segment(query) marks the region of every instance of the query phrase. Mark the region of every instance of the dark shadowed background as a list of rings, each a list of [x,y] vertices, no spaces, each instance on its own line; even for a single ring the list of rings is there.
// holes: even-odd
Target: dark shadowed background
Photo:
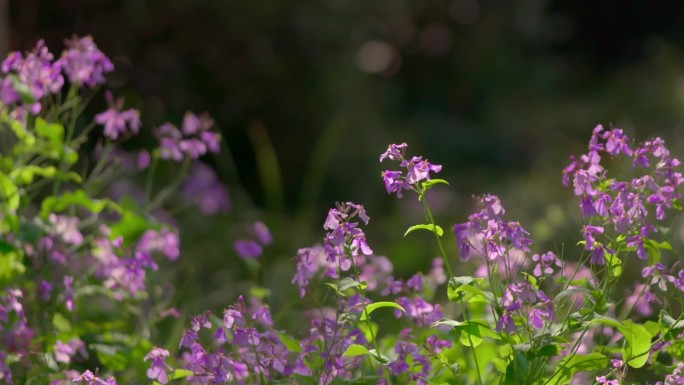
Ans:
[[[232,250],[232,236],[251,220],[261,219],[270,225],[278,242],[264,257],[271,265],[260,273],[262,284],[273,289],[276,304],[290,295],[291,259],[297,249],[319,241],[327,208],[339,199],[364,203],[372,219],[368,237],[377,253],[389,255],[403,274],[426,268],[435,251],[427,238],[401,238],[404,229],[422,218],[413,196],[400,200],[387,196],[379,176],[384,167],[377,158],[390,142],[408,142],[409,154],[422,155],[444,166],[443,176],[452,186],[434,192],[435,206],[445,227],[464,220],[471,208],[470,195],[488,192],[500,195],[510,214],[531,231],[537,251],[578,241],[578,206],[571,192],[560,185],[560,173],[570,154],[582,152],[595,124],[615,125],[640,140],[660,134],[681,158],[683,153],[684,87],[684,2],[624,1],[578,1],[384,0],[118,1],[96,0],[0,0],[0,50],[27,50],[43,37],[53,52],[61,52],[63,38],[89,33],[117,67],[107,84],[130,105],[141,108],[143,123],[150,129],[169,119],[178,121],[186,110],[211,112],[223,133],[226,152],[206,159],[232,191],[233,211],[208,221],[188,211],[179,217],[187,257],[179,269],[180,278],[193,284],[180,291],[181,298],[202,298],[189,305],[193,311],[228,304],[249,272]],[[105,104],[96,100],[94,112]]]

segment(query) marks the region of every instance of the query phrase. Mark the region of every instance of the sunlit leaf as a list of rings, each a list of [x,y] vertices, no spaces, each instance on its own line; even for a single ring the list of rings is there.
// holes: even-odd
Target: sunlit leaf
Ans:
[[[443,230],[440,226],[436,225],[428,224],[419,224],[421,225],[416,225],[412,226],[408,229],[407,230],[404,235],[405,236],[414,231],[420,229],[429,231],[435,233],[439,236],[443,236]]]
[[[380,308],[391,307],[405,312],[405,309],[400,305],[394,302],[386,301],[382,301],[367,305],[360,318],[361,321],[365,321],[370,315],[374,311]]]

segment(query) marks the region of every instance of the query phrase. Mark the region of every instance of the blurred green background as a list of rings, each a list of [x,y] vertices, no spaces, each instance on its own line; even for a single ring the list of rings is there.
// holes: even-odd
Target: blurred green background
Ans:
[[[109,87],[141,110],[144,124],[150,129],[167,120],[179,121],[186,110],[211,112],[225,138],[223,154],[205,159],[230,188],[233,211],[209,219],[189,210],[178,217],[183,239],[183,261],[175,267],[177,295],[184,309],[190,312],[227,306],[254,276],[274,293],[269,301],[276,307],[287,307],[297,295],[289,281],[294,270],[291,261],[297,250],[321,240],[326,212],[337,200],[363,203],[372,219],[367,234],[376,253],[389,256],[401,276],[428,267],[436,252],[428,236],[401,237],[406,227],[422,220],[421,208],[411,195],[400,201],[386,194],[379,173],[390,165],[378,164],[378,158],[389,143],[409,142],[409,155],[422,155],[444,166],[442,175],[452,186],[436,189],[432,203],[444,228],[463,221],[472,208],[471,194],[498,193],[510,214],[532,233],[537,252],[575,244],[579,238],[577,201],[559,182],[569,155],[583,152],[593,127],[599,123],[622,128],[641,141],[657,134],[667,140],[674,154],[684,154],[684,51],[684,2],[607,1],[353,0],[150,1],[64,0],[0,0],[0,49],[27,50],[43,37],[53,52],[60,53],[63,39],[75,34],[91,34],[100,48],[111,57],[118,69],[108,77]],[[271,227],[277,242],[267,250],[258,272],[237,258],[231,242],[245,234],[247,224],[261,219]],[[682,237],[681,225],[675,223],[675,241]],[[454,236],[450,237],[451,254],[456,259]]]

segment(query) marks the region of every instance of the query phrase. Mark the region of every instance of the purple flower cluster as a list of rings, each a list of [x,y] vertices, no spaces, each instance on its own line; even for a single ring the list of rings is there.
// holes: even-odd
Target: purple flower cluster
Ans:
[[[93,373],[89,370],[87,370],[78,376],[73,378],[72,382],[80,383],[84,383],[86,385],[117,385],[116,381],[112,376],[105,380],[99,377],[99,373]]]
[[[15,289],[7,289],[4,293],[0,294],[0,380],[12,385],[13,379],[7,359],[8,355],[17,355],[20,357],[25,357],[33,352],[32,348],[33,342],[36,336],[36,332],[29,326],[28,320],[21,301],[24,296],[22,291]]]
[[[589,145],[588,152],[577,159],[571,156],[572,162],[563,172],[563,183],[567,186],[572,182],[575,195],[581,197],[580,206],[585,217],[594,218],[601,223],[584,226],[585,248],[592,253],[592,263],[605,264],[605,254],[615,252],[607,248],[601,243],[596,241],[596,236],[605,233],[605,226],[612,225],[616,232],[627,236],[627,246],[636,248],[637,255],[642,259],[649,258],[643,241],[657,229],[648,221],[649,207],[654,208],[655,218],[660,221],[665,220],[667,208],[672,208],[675,201],[682,196],[676,189],[684,180],[681,173],[675,170],[682,163],[671,156],[662,139],[657,138],[644,142],[634,149],[630,148],[630,139],[619,129],[604,130],[599,124],[594,130]],[[650,168],[649,173],[628,181],[619,181],[612,179],[607,179],[606,170],[601,164],[601,156],[604,152],[613,157],[619,156],[630,157],[633,168],[641,167]]]
[[[358,262],[354,259],[360,255],[371,255],[373,252],[366,241],[365,233],[358,226],[358,222],[351,220],[357,217],[367,225],[369,221],[368,217],[363,206],[350,202],[338,203],[336,208],[330,209],[323,227],[328,231],[324,240],[324,247],[327,260],[337,268],[327,270],[327,274],[334,278],[338,278],[340,272],[348,271],[353,266],[358,266]]]
[[[111,91],[107,91],[105,95],[109,109],[95,116],[95,122],[104,126],[104,135],[112,140],[117,140],[120,135],[124,135],[128,133],[135,134],[139,132],[141,124],[140,115],[139,111],[132,109],[123,110],[124,106],[124,98],[119,98],[115,102]]]
[[[55,361],[66,364],[70,364],[72,358],[78,354],[81,358],[87,359],[89,355],[87,350],[83,341],[77,338],[72,338],[69,342],[65,343],[61,341],[57,341],[54,347],[54,355]]]
[[[105,82],[104,74],[113,71],[114,67],[110,60],[99,50],[90,36],[79,38],[75,36],[70,40],[65,41],[67,48],[63,53],[60,59],[56,60],[45,45],[44,41],[40,40],[32,51],[25,54],[18,52],[11,52],[2,64],[2,72],[5,76],[0,81],[0,102],[6,106],[15,105],[13,112],[14,117],[22,117],[26,111],[35,115],[41,112],[42,108],[41,102],[46,96],[60,93],[65,82],[62,73],[66,73],[72,85],[94,87]]]
[[[264,247],[272,243],[273,238],[267,226],[262,222],[255,222],[251,227],[251,231],[253,239],[240,239],[234,243],[234,247],[240,258],[245,259],[255,259],[261,256]]]
[[[554,266],[562,269],[562,262],[555,253],[550,251],[544,254],[533,254],[532,260],[537,263],[534,268],[533,275],[538,278],[550,276],[554,274]]]
[[[383,171],[381,175],[384,181],[388,194],[395,193],[399,199],[403,196],[402,191],[417,188],[416,184],[421,181],[426,180],[430,180],[430,172],[440,172],[443,166],[430,163],[418,156],[415,156],[410,159],[406,159],[405,155],[407,144],[404,143],[400,144],[392,144],[388,147],[387,151],[380,156],[380,162],[388,159],[399,162],[399,166],[406,169],[406,176],[402,171],[390,170]]]
[[[65,42],[68,49],[64,51],[59,61],[63,70],[67,75],[72,84],[86,86],[91,88],[105,83],[104,74],[114,70],[114,66],[107,56],[100,51],[94,42],[91,36],[87,36],[80,38],[75,36]]]
[[[312,320],[308,337],[301,341],[302,352],[296,358],[295,374],[311,376],[316,372],[322,373],[318,381],[319,385],[327,385],[337,378],[349,380],[352,378],[353,370],[359,367],[363,359],[359,357],[344,357],[344,353],[351,344],[365,345],[369,344],[362,331],[348,323],[344,322],[332,317],[325,316]],[[347,306],[354,307],[354,303],[350,302]],[[323,358],[322,364],[316,362]]]
[[[288,377],[296,373],[302,373],[307,371],[303,362],[294,362],[294,358],[283,342],[279,334],[273,327],[273,322],[268,307],[257,303],[249,308],[241,296],[237,302],[224,311],[222,325],[215,325],[210,321],[211,313],[207,312],[192,318],[191,328],[186,330],[181,341],[181,346],[190,349],[185,354],[185,368],[193,373],[187,380],[192,384],[210,385],[221,384],[232,381],[243,383],[251,376],[256,380],[262,379],[269,381],[274,378]],[[211,330],[213,349],[207,349],[199,342],[201,329]]]
[[[176,260],[179,255],[179,240],[177,234],[167,229],[163,229],[159,231],[147,230],[141,237],[135,248],[131,250],[125,247],[123,236],[110,241],[110,230],[102,226],[100,236],[95,239],[93,253],[96,260],[96,275],[103,280],[104,286],[112,290],[115,298],[122,299],[129,296],[133,297],[146,289],[145,280],[147,270],[157,270],[158,266],[153,257],[155,253],[161,254],[170,260]]]
[[[501,304],[504,310],[497,324],[497,330],[513,333],[517,330],[516,317],[523,319],[528,324],[537,329],[543,329],[548,322],[554,321],[555,317],[554,305],[551,299],[541,290],[536,289],[530,282],[516,282],[508,285],[501,299]]]
[[[470,215],[467,222],[454,225],[454,230],[463,260],[469,260],[474,254],[484,257],[488,264],[495,264],[499,262],[506,267],[509,278],[513,275],[511,257],[513,251],[526,252],[530,251],[531,240],[528,238],[529,234],[517,221],[505,221],[503,217],[505,210],[498,197],[491,195],[485,195],[476,199],[480,210]]]
[[[40,40],[32,51],[23,56],[21,52],[11,52],[2,64],[2,71],[5,75],[0,86],[0,101],[6,105],[16,104],[26,108],[34,115],[40,113],[42,106],[40,100],[49,95],[59,93],[64,83],[64,79],[61,72],[61,62],[54,61],[54,56],[50,53],[43,40]]]
[[[186,112],[182,124],[181,130],[171,123],[166,123],[159,127],[156,133],[160,143],[160,155],[162,159],[170,159],[178,162],[182,161],[187,157],[193,159],[197,159],[208,152],[214,153],[218,153],[220,148],[220,134],[210,129],[214,126],[214,120],[206,113],[198,116],[191,112]]]
[[[397,355],[397,359],[388,364],[388,368],[393,375],[405,380],[399,383],[409,383],[408,381],[417,385],[427,385],[430,381],[430,374],[432,369],[432,365],[431,361],[416,344],[411,342],[399,341],[394,348]],[[384,379],[378,380],[378,385],[387,385]]]
[[[197,162],[193,166],[186,180],[183,185],[182,194],[185,200],[196,203],[203,214],[210,215],[227,212],[231,210],[231,204],[229,192],[226,186],[221,182],[213,169],[207,165],[201,162]]]
[[[166,359],[169,357],[169,351],[161,348],[155,347],[144,357],[144,361],[151,361],[150,367],[147,371],[147,375],[151,380],[155,380],[161,384],[167,384],[169,380],[168,373],[172,368],[166,363]]]

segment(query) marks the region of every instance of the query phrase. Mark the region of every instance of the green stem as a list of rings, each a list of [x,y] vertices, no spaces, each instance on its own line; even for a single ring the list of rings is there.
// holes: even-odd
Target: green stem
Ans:
[[[436,231],[434,230],[436,225],[432,212],[426,198],[424,194],[422,194],[422,199],[424,208],[432,226],[434,235],[440,251],[441,257],[443,258],[449,277],[451,278],[455,277],[451,265],[449,261],[445,250],[440,238]]]
[[[420,196],[427,215],[431,225],[432,225],[434,235],[441,255],[450,278],[454,278],[455,277],[442,242],[436,231],[436,224],[431,210],[424,193],[423,192]],[[473,344],[470,334],[468,334],[468,339],[473,357],[477,373],[478,384],[483,385],[478,359]],[[462,298],[460,301],[464,318],[467,323],[470,323],[470,318]]]
[[[191,163],[191,158],[185,159],[177,176],[169,185],[160,192],[148,206],[146,210],[148,213],[152,211],[162,205],[165,201],[172,193],[176,191],[184,179],[187,173]]]

